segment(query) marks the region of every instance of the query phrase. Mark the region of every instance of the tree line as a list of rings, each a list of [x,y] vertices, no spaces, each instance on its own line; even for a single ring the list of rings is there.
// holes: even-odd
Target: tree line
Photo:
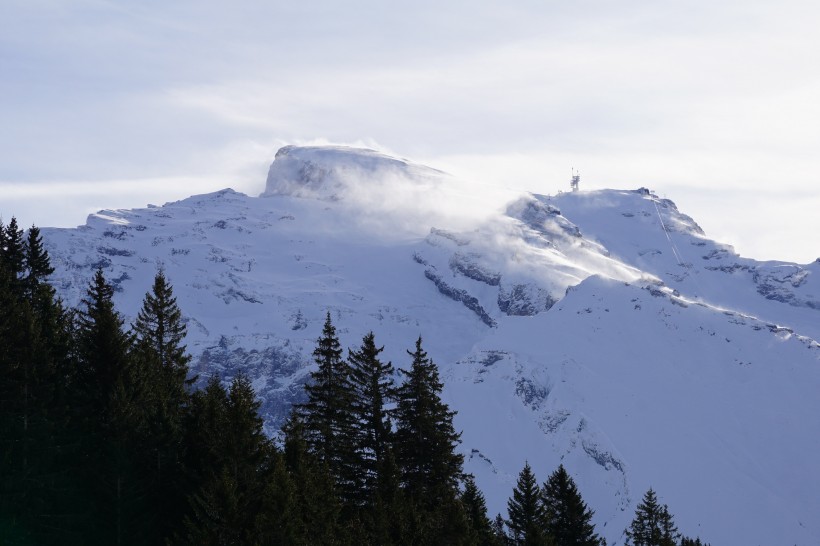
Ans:
[[[248,377],[237,375],[226,385],[214,376],[197,389],[184,343],[186,328],[170,284],[160,269],[133,323],[128,325],[113,303],[114,289],[98,269],[78,309],[66,309],[47,280],[53,271],[38,228],[21,231],[13,217],[7,226],[0,223],[0,544],[314,545],[603,545],[591,522],[592,514],[563,466],[540,487],[526,464],[508,503],[508,517],[488,518],[484,496],[464,470],[451,409],[441,400],[442,382],[419,337],[408,354],[409,367],[398,370],[383,358],[372,331],[345,357],[329,312],[313,354],[316,365],[305,388],[307,402],[294,406],[277,444],[264,434],[258,401]],[[701,545],[678,535],[668,511],[649,490],[626,534],[634,546]]]

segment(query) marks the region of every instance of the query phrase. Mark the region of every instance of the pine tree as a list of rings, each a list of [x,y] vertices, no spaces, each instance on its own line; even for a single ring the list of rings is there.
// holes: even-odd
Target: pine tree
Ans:
[[[24,253],[24,264],[25,276],[23,279],[23,283],[26,295],[31,302],[39,290],[48,290],[48,296],[53,297],[53,290],[49,285],[45,284],[45,280],[54,273],[54,269],[51,265],[49,256],[43,245],[43,241],[39,230],[36,226],[32,226],[28,231]]]
[[[546,531],[556,546],[600,546],[603,542],[594,531],[594,527],[591,522],[593,513],[583,501],[574,482],[561,464],[558,469],[552,474],[542,488],[542,494],[547,516]]]
[[[145,295],[142,307],[132,328],[135,341],[135,360],[146,386],[146,393],[150,400],[150,406],[145,410],[149,417],[149,427],[144,448],[151,458],[147,465],[145,480],[149,487],[158,518],[157,527],[158,539],[170,535],[172,527],[181,516],[181,510],[184,505],[184,488],[181,482],[182,421],[189,397],[186,387],[194,380],[187,379],[190,357],[186,352],[183,342],[186,331],[172,288],[160,270],[155,277],[152,290]]]
[[[108,435],[126,434],[128,427],[136,424],[130,421],[134,414],[132,406],[135,392],[138,386],[134,384],[137,379],[129,354],[132,340],[123,329],[124,320],[114,307],[112,286],[106,282],[102,271],[98,270],[82,302],[85,307],[80,313],[78,319],[78,340],[82,367],[80,373],[88,399],[96,415],[96,420]]]
[[[39,228],[33,226],[29,229],[26,239],[24,251],[24,275],[22,279],[23,294],[30,305],[38,327],[38,332],[43,341],[43,346],[54,366],[59,365],[59,361],[66,359],[70,351],[69,328],[71,320],[70,314],[64,308],[61,301],[56,298],[54,288],[47,282],[49,277],[54,271],[47,251],[45,250]]]
[[[352,463],[355,457],[356,439],[356,431],[352,406],[353,402],[349,366],[342,356],[342,349],[328,311],[321,336],[317,342],[317,346],[313,354],[318,369],[311,373],[311,381],[304,387],[309,399],[297,408],[303,418],[304,435],[308,449],[315,457],[319,464],[327,465],[330,473],[336,481],[343,499],[347,502],[353,502],[359,495],[360,482],[355,474],[356,470]]]
[[[414,352],[407,351],[413,360],[409,371],[401,370],[406,379],[397,390],[397,405],[395,411],[397,428],[395,444],[404,487],[411,497],[426,499],[434,505],[442,494],[455,492],[462,477],[463,456],[455,451],[460,439],[460,434],[455,432],[453,421],[456,412],[450,410],[440,397],[443,386],[439,378],[437,367],[422,348],[422,339],[418,338]]]
[[[16,218],[13,216],[9,223],[5,228],[2,243],[3,247],[2,258],[3,266],[11,277],[12,281],[16,283],[20,280],[25,267],[25,243],[23,230],[19,229]]]
[[[178,455],[177,451],[181,440],[181,429],[184,410],[189,401],[187,388],[195,380],[188,377],[190,357],[183,342],[187,332],[171,286],[167,281],[163,272],[159,271],[155,277],[152,290],[145,295],[142,307],[132,328],[135,350],[135,361],[144,380],[151,400],[151,434],[155,450],[164,445],[163,453],[157,452],[157,466],[175,461]]]
[[[394,445],[404,495],[407,502],[408,534],[414,543],[461,543],[467,533],[467,517],[459,498],[458,486],[463,477],[463,456],[455,451],[460,437],[453,427],[454,414],[440,398],[443,386],[439,378],[437,367],[428,357],[419,338],[413,352],[408,351],[412,361],[410,369],[402,372],[406,380],[397,388],[395,413],[396,427]]]
[[[465,479],[464,490],[461,495],[461,501],[464,506],[469,526],[469,543],[478,546],[500,546],[500,543],[493,528],[493,524],[487,516],[487,511],[485,498],[482,492],[478,489],[472,476],[468,475]]]
[[[680,535],[674,523],[673,518],[668,509],[668,505],[663,505],[661,510],[660,521],[661,537],[660,546],[676,546],[677,540],[680,536]]]
[[[68,516],[78,503],[69,501],[73,494],[75,475],[68,464],[76,450],[64,405],[65,378],[63,374],[70,350],[69,326],[70,319],[54,296],[54,291],[45,281],[51,270],[47,254],[42,250],[36,290],[27,290],[25,283],[31,245],[22,244],[23,266],[19,268],[21,232],[12,226],[12,247],[15,254],[15,275],[7,268],[7,228],[0,223],[0,462],[0,522],[17,522],[25,531],[30,543],[74,543]],[[36,237],[35,252],[40,241]]]
[[[6,227],[3,222],[0,216],[0,271],[6,270],[7,268],[5,261],[6,247],[7,247],[6,240],[7,237],[6,232]]]
[[[382,475],[391,438],[391,425],[384,405],[394,397],[393,367],[391,362],[384,363],[379,360],[379,354],[383,351],[383,347],[376,347],[374,334],[371,332],[364,337],[360,350],[349,351],[350,382],[352,395],[352,410],[355,429],[357,478],[364,496],[360,502],[366,506],[373,506],[382,483],[386,477]]]
[[[294,516],[291,521],[294,528],[295,544],[326,544],[341,543],[342,530],[341,525],[341,500],[338,495],[334,479],[330,475],[326,465],[320,463],[308,450],[300,411],[293,411],[288,421],[283,428],[284,440],[284,459],[285,467],[293,482],[298,485],[292,498],[292,512]]]
[[[492,528],[496,541],[499,546],[512,546],[512,540],[506,530],[506,522],[502,515],[498,513],[492,523]]]
[[[32,466],[31,458],[36,452],[37,447],[34,441],[32,428],[34,415],[32,392],[34,385],[31,362],[36,345],[34,321],[28,305],[21,297],[16,281],[10,271],[3,266],[0,270],[0,467],[0,536],[6,540],[33,541],[29,533],[27,512],[31,507],[28,499],[32,494],[32,480],[35,470]]]
[[[541,497],[541,491],[537,484],[536,479],[529,464],[527,462],[519,475],[512,497],[508,501],[508,516],[507,525],[511,532],[512,543],[517,546],[544,546],[550,544],[546,530],[547,524],[547,513]]]
[[[102,271],[98,270],[83,302],[85,308],[80,312],[77,329],[79,352],[78,384],[82,389],[81,399],[74,410],[85,423],[89,437],[85,442],[88,479],[96,499],[98,541],[115,544],[144,543],[153,532],[154,520],[150,517],[148,486],[143,479],[144,441],[147,430],[146,410],[150,406],[143,377],[130,354],[131,338],[123,329],[123,319],[115,309],[113,301],[113,288],[106,282]]]
[[[651,487],[646,493],[636,510],[635,517],[626,531],[627,543],[633,546],[675,546],[679,535],[666,505],[661,506],[658,502],[656,494]]]
[[[145,295],[142,306],[133,327],[137,343],[146,349],[151,351],[155,357],[166,382],[174,390],[168,394],[178,402],[185,399],[185,387],[188,371],[188,364],[192,358],[186,353],[186,348],[183,343],[186,333],[186,327],[182,320],[182,314],[173,295],[173,290],[161,269],[156,274],[151,292]]]
[[[190,444],[196,460],[192,466],[198,469],[198,486],[189,498],[191,513],[185,520],[185,534],[182,542],[207,545],[238,544],[257,544],[262,540],[260,528],[277,521],[280,514],[264,513],[265,500],[276,496],[270,488],[275,455],[273,446],[263,433],[262,420],[258,413],[259,404],[249,380],[242,374],[233,379],[227,394],[216,379],[212,379],[201,396],[194,395],[193,412],[194,429]]]

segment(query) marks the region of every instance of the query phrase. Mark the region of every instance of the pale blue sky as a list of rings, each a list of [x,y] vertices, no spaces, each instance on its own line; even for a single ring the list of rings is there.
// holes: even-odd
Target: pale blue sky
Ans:
[[[138,207],[230,186],[253,195],[263,191],[266,168],[280,144],[325,142],[363,144],[447,170],[459,177],[547,193],[567,188],[570,167],[580,168],[583,188],[647,186],[674,200],[712,235],[754,258],[811,261],[820,256],[820,157],[817,152],[820,141],[820,39],[816,30],[820,9],[812,1],[626,1],[434,2],[390,3],[370,1],[329,2],[211,1],[3,0],[0,11],[0,214],[6,220],[14,213],[24,225],[78,225],[90,211],[105,207]]]

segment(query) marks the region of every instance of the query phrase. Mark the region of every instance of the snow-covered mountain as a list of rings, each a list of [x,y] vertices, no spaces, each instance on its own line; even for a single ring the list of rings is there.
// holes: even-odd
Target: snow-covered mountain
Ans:
[[[486,495],[491,514],[503,512],[518,473],[527,459],[542,481],[562,462],[595,512],[597,531],[617,545],[642,495],[651,485],[669,505],[681,531],[719,544],[820,545],[820,401],[820,261],[805,265],[744,259],[729,246],[710,240],[690,217],[646,189],[506,196],[488,205],[485,190],[458,182],[442,172],[368,150],[334,147],[285,147],[276,154],[262,195],[254,198],[229,189],[145,209],[99,211],[78,229],[43,229],[55,267],[54,283],[67,303],[77,305],[95,269],[101,266],[116,286],[119,309],[133,318],[159,266],[166,269],[188,323],[188,344],[200,377],[247,372],[262,400],[269,433],[276,432],[312,366],[310,355],[328,309],[346,347],[356,347],[370,329],[396,366],[409,365],[406,353],[418,335],[442,371],[446,400],[456,411],[467,466]]]

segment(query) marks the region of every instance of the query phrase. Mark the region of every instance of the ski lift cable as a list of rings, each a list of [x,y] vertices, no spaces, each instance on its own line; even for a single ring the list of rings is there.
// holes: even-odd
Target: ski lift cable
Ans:
[[[671,238],[661,216],[657,203],[655,199],[651,199],[656,210],[657,215],[663,230],[670,244],[673,253],[677,261],[679,266],[684,266],[684,265],[676,248],[674,243]]]
[[[664,223],[655,199],[651,199],[655,207],[657,215],[663,230],[670,244],[672,251],[680,266],[687,270],[686,276],[691,278],[696,288],[700,294],[703,294],[703,290],[695,275],[690,274],[694,272],[692,264],[687,264],[683,262],[681,253],[670,236],[669,231]]]

